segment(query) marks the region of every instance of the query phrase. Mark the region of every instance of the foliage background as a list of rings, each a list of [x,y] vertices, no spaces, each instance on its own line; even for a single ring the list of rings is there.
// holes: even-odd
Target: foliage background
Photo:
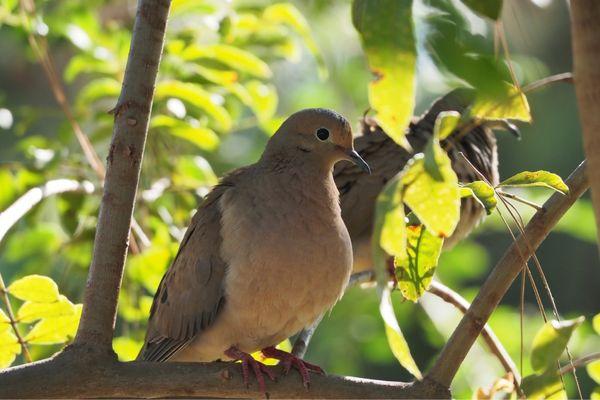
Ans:
[[[197,201],[222,172],[255,161],[280,118],[304,107],[334,107],[355,123],[368,106],[367,87],[370,77],[358,36],[350,20],[350,1],[293,1],[304,17],[266,1],[213,2],[180,0],[174,2],[142,176],[136,217],[151,242],[144,252],[129,257],[119,311],[115,348],[125,360],[134,356],[142,338],[151,296],[171,258]],[[23,16],[48,47],[61,77],[77,120],[103,161],[107,154],[113,118],[105,112],[115,105],[126,58],[135,5],[132,1],[36,2],[37,11],[21,10],[17,0],[2,0],[0,10],[0,211],[31,187],[53,178],[87,179],[98,185],[98,179],[84,158],[67,120],[55,101],[40,64],[28,44]],[[99,195],[68,194],[45,199],[0,242],[0,270],[6,283],[32,273],[48,275],[57,282],[61,292],[74,302],[80,301],[90,259]],[[374,290],[352,289],[320,325],[307,356],[331,373],[386,379],[411,379],[390,354]],[[498,134],[502,178],[523,170],[547,169],[564,177],[584,158],[573,86],[559,83],[528,95],[534,122],[520,125],[523,138],[519,141],[507,134]],[[589,319],[598,312],[600,279],[592,207],[586,198],[573,208],[538,252],[563,316],[585,315]],[[506,0],[502,20],[519,79],[524,83],[571,69],[568,8],[565,2],[548,0],[526,1]],[[470,299],[511,240],[499,220],[492,215],[469,240],[443,255],[437,272],[441,280]],[[420,304],[403,303],[395,296],[397,316],[419,367],[425,370],[458,320],[458,313],[426,294]],[[489,386],[503,371],[482,347],[474,347],[454,383],[455,397],[468,397],[478,386]],[[518,285],[514,285],[490,323],[517,363],[520,355]],[[456,79],[440,73],[432,60],[419,51],[417,66],[417,113],[426,109],[430,101],[456,84]],[[482,36],[481,41],[490,48],[493,41],[492,26],[457,2],[452,2],[468,20],[464,28]],[[600,347],[588,320],[571,341],[572,353],[584,355]],[[542,324],[532,293],[527,293],[524,353],[528,355],[533,335]],[[415,2],[416,38],[424,38],[430,28],[418,16],[427,14],[427,5]],[[60,346],[32,346],[33,358],[42,358]],[[584,372],[579,374],[586,394],[595,386]],[[540,190],[523,194],[540,202],[549,194]],[[524,375],[532,371],[525,356]]]

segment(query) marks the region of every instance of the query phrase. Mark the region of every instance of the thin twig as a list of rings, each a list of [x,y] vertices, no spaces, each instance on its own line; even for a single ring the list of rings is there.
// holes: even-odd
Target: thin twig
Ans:
[[[578,368],[586,365],[590,363],[595,361],[600,360],[600,352],[596,352],[572,361],[570,364],[563,367],[557,372],[561,375],[566,374]]]
[[[517,391],[520,396],[523,396],[520,386],[521,380],[521,376],[514,362],[502,344],[489,325],[487,323],[481,332],[481,336],[492,354],[500,361],[506,372],[512,373]],[[470,306],[470,303],[459,294],[448,287],[437,281],[432,281],[430,286],[427,290],[432,294],[438,297],[444,301],[452,305],[464,314]]]
[[[535,203],[511,193],[502,191],[500,190],[496,190],[497,194],[503,197],[509,198],[516,201],[529,206],[533,208],[537,211],[541,210],[542,208],[541,206]]]
[[[512,243],[498,262],[484,283],[469,309],[455,330],[426,377],[444,386],[449,386],[465,357],[485,324],[499,303],[514,280],[521,272],[523,264],[529,259],[560,219],[589,187],[589,182],[586,172],[586,162],[584,161],[573,172],[565,182],[570,189],[569,195],[555,193],[543,205],[544,209],[535,213],[516,242]],[[527,238],[528,245],[524,244],[523,237]]]
[[[0,272],[0,290],[6,307],[7,315],[10,321],[10,324],[21,347],[25,359],[28,363],[33,362],[26,343],[20,333],[17,327],[17,323],[14,315],[10,301],[8,297],[7,290],[1,274]]]
[[[523,87],[523,92],[526,93],[530,92],[554,83],[563,82],[574,83],[573,74],[570,72],[566,72],[558,74],[549,76],[533,82]]]

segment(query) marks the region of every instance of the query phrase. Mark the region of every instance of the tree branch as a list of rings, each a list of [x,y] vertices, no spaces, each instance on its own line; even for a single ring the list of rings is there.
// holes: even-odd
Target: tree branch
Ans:
[[[598,238],[600,239],[600,112],[600,67],[600,27],[598,23],[600,16],[600,3],[596,0],[579,0],[571,2],[571,29],[575,83],[575,87],[583,133],[585,155],[589,163],[588,173],[591,186],[591,195],[595,213]]]
[[[109,153],[103,194],[94,245],[93,258],[90,269],[84,297],[83,310],[75,344],[95,347],[103,352],[112,353],[112,341],[118,298],[126,255],[133,210],[153,98],[155,82],[162,51],[170,3],[170,0],[140,0],[134,25],[131,46],[121,93],[118,103],[113,111],[115,122]]]
[[[426,376],[444,386],[449,386],[462,362],[491,315],[514,280],[521,271],[525,263],[539,246],[562,216],[588,188],[589,184],[586,173],[586,164],[584,160],[569,177],[566,182],[570,189],[570,193],[566,196],[558,193],[553,194],[546,202],[541,210],[535,214],[525,228],[524,232],[507,250],[481,288],[477,296],[442,351],[436,362]]]
[[[90,182],[86,181],[80,182],[75,180],[65,179],[51,180],[42,185],[29,190],[19,198],[4,211],[0,213],[0,242],[11,228],[38,203],[45,198],[50,196],[67,192],[83,192],[89,194],[94,191],[94,185]]]

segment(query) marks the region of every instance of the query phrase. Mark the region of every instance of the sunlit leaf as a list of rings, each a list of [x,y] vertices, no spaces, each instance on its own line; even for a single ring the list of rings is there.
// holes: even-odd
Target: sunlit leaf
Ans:
[[[6,368],[12,364],[16,356],[21,353],[21,347],[19,343],[17,338],[11,330],[7,330],[5,331],[0,331],[0,369]]]
[[[405,129],[412,116],[414,106],[415,88],[414,78],[416,61],[416,51],[413,30],[412,7],[412,0],[354,0],[352,10],[352,17],[354,25],[361,37],[362,45],[367,57],[369,66],[375,78],[369,85],[369,104],[376,112],[376,120],[386,133],[398,143],[408,148],[408,144],[405,138]]]
[[[218,180],[215,174],[207,160],[199,156],[189,157],[178,157],[173,175],[173,182],[175,186],[184,188],[193,189],[204,186],[212,186],[216,184]]]
[[[451,166],[451,162],[446,152],[441,148],[437,140],[434,136],[430,141],[425,151],[425,156],[419,154],[413,157],[413,162],[408,164],[402,180],[405,189],[403,199],[405,203],[415,214],[424,225],[435,235],[442,237],[449,237],[453,232],[458,222],[460,215],[460,194],[457,176]]]
[[[553,400],[566,400],[567,398],[566,394],[563,389],[561,381],[555,370],[550,370],[542,374],[536,375],[530,375],[524,378],[521,384],[522,389],[526,395],[527,399],[536,400],[552,399]]]
[[[596,387],[592,392],[590,398],[590,400],[600,400],[600,387]]]
[[[276,88],[272,85],[253,80],[249,82],[245,85],[251,100],[250,107],[256,116],[259,122],[262,126],[273,118],[277,109],[278,99]]]
[[[278,23],[282,23],[286,24],[292,28],[298,33],[317,62],[320,77],[324,80],[327,76],[327,69],[323,57],[315,40],[311,32],[310,28],[306,19],[298,9],[292,3],[276,3],[265,8],[263,14],[263,18],[268,21]]]
[[[401,198],[402,190],[401,180],[394,178],[384,189],[379,196],[376,205],[376,221],[375,230],[380,238],[378,243],[381,247],[388,255],[397,256],[403,255],[406,251],[406,234],[404,205]]]
[[[523,171],[501,182],[498,186],[523,187],[531,187],[535,186],[540,187],[547,187],[563,194],[569,194],[569,188],[558,175],[544,170],[539,171]]]
[[[259,360],[265,364],[268,365],[276,365],[280,362],[279,361],[275,359],[265,357],[260,351],[255,352],[251,354],[255,359]],[[289,339],[287,339],[277,345],[276,348],[287,352],[291,352],[292,348],[292,347],[291,343]]]
[[[23,303],[17,312],[17,317],[18,322],[27,323],[40,319],[45,318],[73,315],[76,310],[74,305],[64,296],[60,295],[58,300],[54,302],[42,303],[27,301]]]
[[[193,70],[198,74],[207,80],[220,85],[227,85],[238,81],[239,77],[238,73],[234,71],[211,68],[200,65],[194,65]]]
[[[74,338],[78,326],[82,308],[82,304],[78,304],[74,306],[76,311],[72,315],[48,318],[45,318],[39,321],[28,333],[24,339],[27,343],[36,344],[42,344],[46,345],[63,343]]]
[[[471,10],[477,13],[490,18],[496,21],[500,16],[502,8],[503,0],[461,0],[464,4],[468,6]]]
[[[6,330],[10,329],[11,325],[10,324],[10,320],[9,318],[1,308],[0,311],[0,333]]]
[[[231,117],[225,108],[219,104],[217,97],[206,91],[199,85],[191,83],[187,83],[176,81],[162,81],[157,84],[155,95],[156,99],[160,100],[171,97],[175,97],[203,111],[214,120],[218,128],[225,131],[230,131],[232,124]]]
[[[129,257],[127,263],[127,271],[128,277],[132,279],[136,282],[143,285],[149,292],[154,293],[159,285],[161,279],[171,260],[171,250],[166,246],[161,246],[155,245],[146,249],[141,253]]]
[[[542,372],[552,367],[559,358],[565,349],[574,330],[585,320],[582,316],[576,319],[561,321],[560,322],[555,320],[547,322],[537,333],[533,341],[531,356],[531,365],[536,372]]]
[[[443,239],[432,234],[422,225],[417,226],[409,226],[406,228],[407,234],[407,244],[405,253],[395,257],[396,272],[398,277],[398,287],[405,298],[414,302],[418,300],[430,285],[442,249]]]
[[[7,289],[10,294],[22,300],[36,302],[54,302],[59,300],[59,292],[56,283],[49,277],[38,275],[30,275],[13,282]]]
[[[600,360],[599,360],[589,363],[586,367],[586,369],[589,376],[598,384],[600,384]]]
[[[596,314],[593,318],[592,323],[593,327],[596,332],[596,333],[600,335],[600,314]]]
[[[497,200],[495,196],[494,188],[493,188],[485,182],[481,181],[476,181],[468,183],[461,184],[461,197],[467,197],[471,196],[479,202],[481,206],[485,209],[488,215],[492,213],[495,208],[497,204]]]
[[[216,60],[225,65],[237,71],[244,72],[259,78],[266,79],[271,77],[272,73],[268,65],[258,57],[248,51],[232,46],[220,44],[201,46],[193,45],[189,46],[181,53],[181,57],[185,60],[190,61],[202,58],[207,58]]]
[[[402,366],[418,379],[422,379],[422,375],[411,354],[410,349],[401,331],[395,315],[391,298],[390,290],[387,287],[382,290],[379,310],[384,322],[386,334],[390,348],[395,356]]]
[[[90,104],[102,98],[117,98],[121,90],[121,83],[112,78],[98,78],[93,80],[81,89],[77,98],[77,105],[80,107],[89,107]]]
[[[527,122],[531,122],[531,117],[529,105],[525,94],[513,85],[506,82],[500,82],[495,85],[488,85],[488,87],[478,90],[473,103],[470,109],[470,116],[486,120],[492,120],[513,119]]]
[[[211,151],[215,149],[218,145],[220,141],[218,135],[212,130],[208,128],[199,126],[193,126],[191,121],[186,121],[186,122],[164,115],[158,115],[152,118],[150,126],[153,128],[168,128],[163,130],[170,135],[186,140],[203,150]]]
[[[137,341],[129,337],[121,337],[113,338],[113,349],[118,356],[119,361],[125,362],[135,360],[143,344],[143,341]]]
[[[456,111],[444,111],[439,113],[436,119],[434,127],[434,134],[441,140],[447,138],[455,129],[459,122],[461,118],[461,114]]]

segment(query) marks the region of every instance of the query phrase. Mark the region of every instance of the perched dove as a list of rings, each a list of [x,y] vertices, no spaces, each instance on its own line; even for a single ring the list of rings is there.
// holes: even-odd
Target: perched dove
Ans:
[[[340,160],[350,160],[366,172],[370,168],[353,148],[352,132],[348,121],[335,112],[324,109],[307,109],[294,114],[285,121],[268,143],[258,163],[234,171],[222,179],[204,199],[187,230],[175,259],[161,281],[152,305],[145,343],[138,358],[150,361],[188,361],[241,360],[244,379],[247,384],[250,367],[264,391],[263,372],[273,379],[270,371],[261,363],[253,359],[250,353],[261,349],[265,356],[281,360],[287,372],[292,366],[300,371],[305,387],[309,382],[309,371],[322,372],[320,368],[273,347],[312,323],[342,296],[350,275],[352,263],[352,249],[348,232],[341,218],[338,193],[332,175],[333,166]]]
[[[376,198],[387,182],[402,170],[412,155],[423,150],[433,131],[436,118],[440,112],[452,110],[462,114],[472,103],[474,92],[468,89],[456,89],[434,102],[431,108],[422,116],[413,121],[407,129],[407,138],[412,147],[413,153],[399,146],[371,119],[367,118],[362,121],[363,135],[355,139],[354,143],[357,151],[371,166],[373,173],[369,175],[363,174],[355,166],[339,164],[334,171],[334,178],[339,191],[343,219],[347,227],[353,243],[354,265],[355,272],[372,268],[371,249],[371,239]],[[517,128],[505,121],[480,121],[465,132],[458,130],[442,142],[442,146],[447,150],[460,182],[469,182],[480,179],[473,170],[458,153],[460,152],[494,185],[498,183],[498,166],[496,140],[491,128],[501,128],[510,131],[518,136]],[[484,209],[472,198],[462,199],[460,221],[453,235],[445,240],[444,246],[448,248],[467,236],[485,215]]]

